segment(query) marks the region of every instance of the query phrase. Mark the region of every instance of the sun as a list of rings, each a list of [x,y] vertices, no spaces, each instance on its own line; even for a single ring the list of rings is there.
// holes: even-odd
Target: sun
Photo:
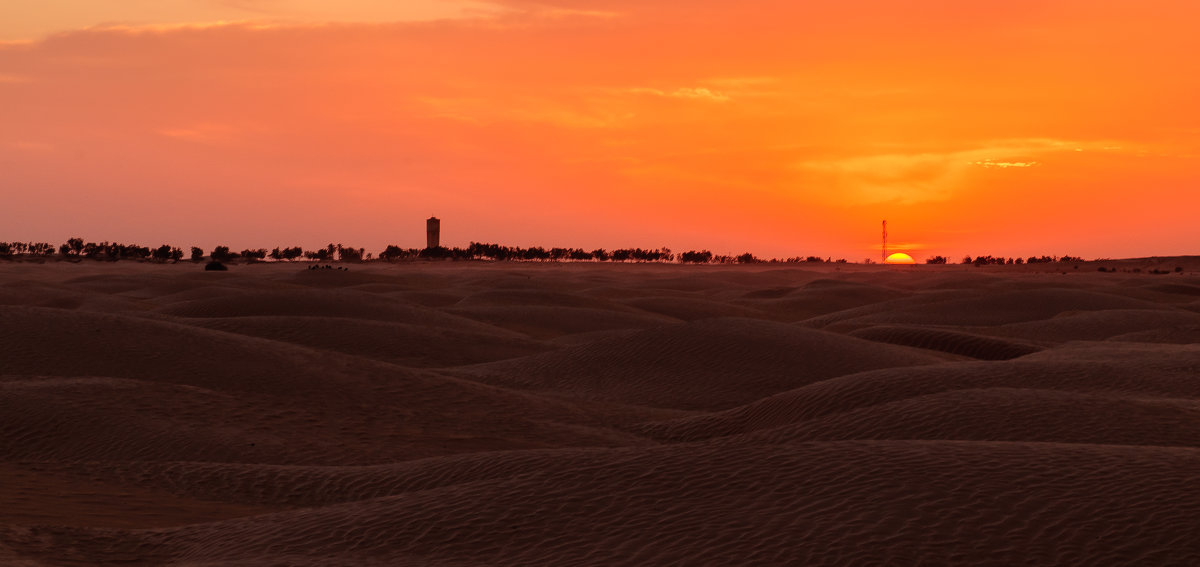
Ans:
[[[890,255],[885,259],[885,263],[890,264],[915,264],[915,260],[906,253],[898,252]]]

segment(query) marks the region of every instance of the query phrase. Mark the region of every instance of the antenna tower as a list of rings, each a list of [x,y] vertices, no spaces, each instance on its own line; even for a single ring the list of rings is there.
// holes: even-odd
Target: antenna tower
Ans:
[[[883,262],[884,261],[885,263],[888,256],[887,237],[887,221],[883,219],[882,224],[882,244],[881,249]]]

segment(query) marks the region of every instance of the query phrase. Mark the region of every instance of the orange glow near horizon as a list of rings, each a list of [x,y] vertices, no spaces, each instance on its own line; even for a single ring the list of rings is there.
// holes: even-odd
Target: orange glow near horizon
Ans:
[[[421,246],[426,216],[443,218],[443,242],[454,247],[477,241],[529,246],[706,248],[720,254],[878,258],[878,221],[883,217],[916,260],[935,255],[1070,255],[1097,257],[1200,254],[1200,106],[1200,39],[1193,31],[1200,5],[1181,1],[1020,0],[1001,4],[942,1],[759,2],[590,0],[384,3],[372,1],[217,2],[170,0],[133,18],[99,2],[16,0],[0,32],[0,241],[85,239],[243,248],[344,243],[378,251],[386,245]]]

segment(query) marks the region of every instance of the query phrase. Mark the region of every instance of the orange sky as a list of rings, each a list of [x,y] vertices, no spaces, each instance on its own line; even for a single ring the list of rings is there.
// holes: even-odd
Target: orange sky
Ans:
[[[385,245],[423,246],[425,216],[439,215],[448,246],[477,241],[544,246],[709,248],[715,252],[877,258],[879,221],[886,217],[894,245],[919,259],[936,254],[1134,256],[1200,253],[1200,4],[1189,1],[1017,0],[1002,2],[848,0],[839,2],[690,0],[420,1],[224,0],[5,0],[0,18],[0,240],[104,240],[243,248],[340,242],[378,251]]]

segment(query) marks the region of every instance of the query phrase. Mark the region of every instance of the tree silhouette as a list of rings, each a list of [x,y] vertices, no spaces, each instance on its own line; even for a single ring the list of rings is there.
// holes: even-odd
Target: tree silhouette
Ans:
[[[684,263],[708,263],[713,259],[713,255],[709,250],[697,251],[694,250],[685,252],[680,255],[680,261]]]
[[[410,249],[406,250],[394,245],[388,245],[383,252],[379,253],[379,258],[386,261],[393,261],[406,258],[416,257],[417,251]]]
[[[82,251],[84,247],[84,242],[82,238],[75,237],[73,238],[69,238],[66,244],[71,252],[76,255],[79,255]]]
[[[240,256],[244,258],[249,262],[262,261],[267,255],[266,249],[246,249],[240,252]]]
[[[153,251],[152,256],[155,260],[164,261],[170,259],[171,255],[171,246],[164,244],[157,248]]]
[[[216,246],[211,253],[210,256],[213,261],[220,262],[227,262],[238,256],[236,254],[231,252],[228,246],[222,246]]]
[[[452,252],[450,249],[439,246],[437,247],[428,247],[421,250],[420,251],[417,257],[431,259],[444,259],[452,257]]]
[[[303,254],[305,258],[322,262],[331,260],[331,253],[327,249],[323,248],[313,251],[304,251]]]

